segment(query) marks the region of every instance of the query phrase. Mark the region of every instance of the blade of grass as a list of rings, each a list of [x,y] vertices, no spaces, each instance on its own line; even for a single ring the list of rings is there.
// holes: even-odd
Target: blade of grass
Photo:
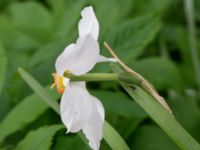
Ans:
[[[34,92],[40,96],[53,110],[59,114],[60,114],[59,107],[59,105],[46,91],[30,74],[23,69],[21,68],[19,68],[18,71],[19,72],[21,76],[28,85],[32,88]],[[104,139],[113,150],[129,150],[129,148],[123,139],[118,133],[109,123],[105,121],[104,123],[103,136]],[[82,138],[83,138],[83,136],[79,136]],[[84,139],[83,139],[84,141],[86,140]]]
[[[196,77],[198,89],[200,92],[200,63],[198,55],[197,45],[196,32],[195,26],[194,9],[193,0],[184,0],[184,2],[186,18],[188,26],[189,38],[190,48],[190,52],[192,57],[193,65]]]
[[[200,146],[198,142],[178,123],[173,116],[160,105],[156,100],[140,87],[133,84],[128,83],[120,82],[121,85],[127,92],[149,115],[166,133],[181,149],[186,150],[200,150]],[[118,66],[114,65],[112,65],[114,70],[114,72],[118,73],[120,72],[121,73],[122,71]]]

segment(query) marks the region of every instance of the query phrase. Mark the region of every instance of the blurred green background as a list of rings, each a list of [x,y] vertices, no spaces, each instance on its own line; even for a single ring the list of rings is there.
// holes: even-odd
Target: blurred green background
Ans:
[[[42,85],[46,86],[53,83],[51,73],[55,71],[54,65],[57,55],[70,43],[74,42],[78,36],[77,31],[77,25],[80,18],[80,12],[86,6],[93,5],[100,24],[100,35],[99,40],[102,54],[110,56],[103,46],[104,41],[108,42],[122,60],[132,68],[141,74],[153,84],[162,96],[166,98],[177,119],[190,134],[200,142],[200,95],[198,86],[193,67],[189,44],[188,29],[185,14],[184,5],[182,0],[109,0],[21,0],[0,0],[0,141],[2,150],[10,150],[14,149],[23,141],[27,134],[33,131],[33,137],[41,136],[36,132],[43,126],[61,123],[59,116],[50,109],[43,103],[34,106],[34,102],[40,101],[40,98],[34,94],[21,78],[17,71],[17,67],[23,67],[31,73]],[[102,101],[106,111],[106,119],[120,134],[124,138],[131,149],[142,150],[177,150],[178,148],[135,102],[131,101],[131,99],[117,83],[111,82],[94,82],[86,84],[90,91]],[[76,134],[65,135],[65,128],[54,133],[49,133],[43,130],[43,135],[48,134],[43,143],[41,150],[49,149],[53,150],[80,149],[89,149]],[[200,55],[200,0],[195,0],[195,6],[196,32],[198,52]],[[110,66],[106,63],[96,65],[93,72],[110,72]],[[109,149],[108,145],[102,140],[101,149],[104,150]],[[55,91],[51,92],[56,95]]]

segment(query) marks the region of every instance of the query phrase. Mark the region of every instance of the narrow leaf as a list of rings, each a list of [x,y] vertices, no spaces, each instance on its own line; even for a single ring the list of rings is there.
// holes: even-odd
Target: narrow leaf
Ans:
[[[109,123],[105,121],[104,124],[104,133],[103,131],[104,137],[103,135],[104,139],[113,150],[129,150],[129,148],[126,144],[122,137],[119,134]]]
[[[157,124],[163,129],[166,133],[181,149],[186,150],[199,150],[200,148],[200,146],[198,142],[181,126],[170,113],[167,112],[156,100],[141,88],[135,85],[131,85],[126,83],[121,82],[120,84],[135,101],[142,107]],[[119,69],[115,64],[114,68],[115,72],[120,72],[123,70]]]
[[[40,84],[25,71],[23,69],[19,68],[18,70],[23,79],[28,83],[29,83],[29,86],[44,100],[53,110],[59,114],[60,113],[59,109],[59,105],[57,104],[56,100],[53,99],[52,96],[51,97],[41,85],[40,87]]]

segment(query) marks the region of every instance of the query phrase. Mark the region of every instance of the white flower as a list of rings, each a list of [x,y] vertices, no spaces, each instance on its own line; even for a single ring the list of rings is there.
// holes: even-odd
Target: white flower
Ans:
[[[82,75],[90,71],[94,67],[97,62],[108,61],[112,61],[114,60],[100,55],[99,45],[97,41],[99,32],[99,25],[95,15],[92,7],[85,7],[81,13],[82,17],[80,21],[78,26],[79,30],[79,37],[76,42],[67,46],[64,50],[58,57],[55,65],[57,73],[53,74],[55,83],[58,93],[63,93],[61,100],[60,107],[61,117],[62,121],[67,128],[67,133],[74,133],[82,130],[85,135],[89,141],[89,144],[93,150],[99,150],[101,140],[103,135],[103,125],[105,113],[104,114],[104,109],[100,101],[95,97],[91,95],[87,90],[84,82],[70,82],[70,79],[63,76],[64,72],[69,72],[75,75]]]

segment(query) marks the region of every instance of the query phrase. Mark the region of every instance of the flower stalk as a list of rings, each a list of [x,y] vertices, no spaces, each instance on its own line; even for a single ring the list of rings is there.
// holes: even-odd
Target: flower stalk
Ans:
[[[83,75],[77,76],[72,74],[66,73],[65,72],[64,77],[65,77],[69,78],[72,82],[83,81],[117,81],[119,77],[119,74],[115,73],[87,73]]]
[[[134,84],[140,86],[141,84],[141,80],[137,78],[135,78],[129,74],[127,73],[87,73],[83,75],[77,76],[70,73],[65,72],[64,77],[69,78],[72,82],[87,81],[87,82],[90,81],[122,81],[129,84]]]

